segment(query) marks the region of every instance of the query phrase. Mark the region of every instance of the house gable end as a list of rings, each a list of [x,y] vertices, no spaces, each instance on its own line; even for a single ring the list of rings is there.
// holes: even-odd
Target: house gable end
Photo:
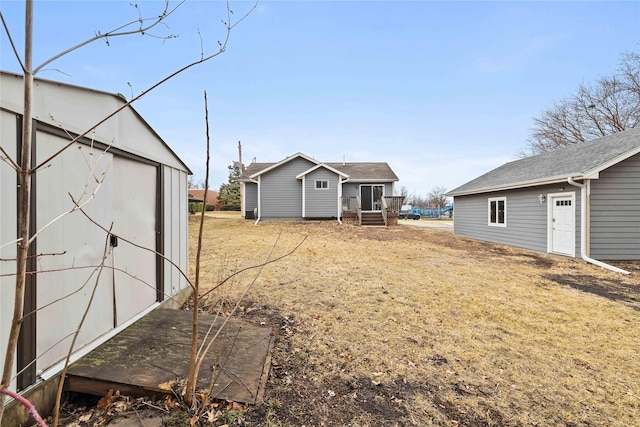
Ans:
[[[290,156],[277,163],[271,164],[263,169],[255,172],[247,177],[250,179],[255,179],[259,176],[279,167],[296,159],[301,158],[315,165],[321,163],[314,159],[302,153],[299,152],[295,154]]]

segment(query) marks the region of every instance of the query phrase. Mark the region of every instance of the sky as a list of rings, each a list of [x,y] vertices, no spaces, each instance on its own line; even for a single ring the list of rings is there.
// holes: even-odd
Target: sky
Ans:
[[[228,181],[228,166],[238,159],[238,140],[242,143],[243,162],[277,162],[299,151],[322,162],[387,162],[400,178],[395,190],[405,187],[412,195],[425,196],[437,186],[450,190],[515,158],[525,148],[533,120],[556,101],[568,96],[582,83],[589,84],[616,71],[622,52],[640,51],[640,1],[533,1],[260,1],[250,15],[232,30],[226,52],[164,83],[133,106],[194,173],[195,183],[204,179],[206,142],[203,93],[207,91],[211,142],[211,189]],[[187,0],[161,24],[144,36],[135,35],[94,42],[68,54],[42,69],[38,77],[125,95],[129,99],[177,69],[215,51],[225,37],[226,3],[222,1]],[[104,33],[139,18],[160,15],[165,4],[160,1],[35,1],[34,65],[38,64],[100,32]],[[0,0],[0,7],[19,52],[23,52],[24,6],[22,1]],[[3,31],[0,41],[0,68],[6,71],[21,71]],[[231,2],[233,23],[253,7],[253,2]]]

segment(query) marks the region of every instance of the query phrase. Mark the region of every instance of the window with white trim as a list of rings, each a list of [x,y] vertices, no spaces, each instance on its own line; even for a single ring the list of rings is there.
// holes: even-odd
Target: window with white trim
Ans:
[[[315,180],[315,189],[317,190],[328,189],[329,187],[329,181],[327,180]]]
[[[506,227],[506,197],[499,197],[495,198],[488,198],[488,226],[499,226]]]

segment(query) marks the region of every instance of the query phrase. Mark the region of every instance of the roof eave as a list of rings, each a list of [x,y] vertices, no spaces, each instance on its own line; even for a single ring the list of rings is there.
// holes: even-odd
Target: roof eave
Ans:
[[[324,163],[320,163],[305,171],[301,173],[296,176],[297,179],[302,179],[302,177],[322,167],[342,177],[349,178],[349,175],[342,172]]]
[[[449,197],[462,196],[509,190],[523,188],[554,184],[566,182],[570,176],[571,177],[576,180],[591,179],[597,179],[597,173],[595,177],[580,173],[571,174],[553,177],[542,180],[533,180],[499,186],[488,187],[465,191],[453,191],[444,194]]]
[[[250,179],[254,179],[260,175],[276,168],[296,158],[302,158],[315,164],[319,164],[320,162],[300,152],[292,155],[279,162],[272,165],[253,174],[249,176]]]

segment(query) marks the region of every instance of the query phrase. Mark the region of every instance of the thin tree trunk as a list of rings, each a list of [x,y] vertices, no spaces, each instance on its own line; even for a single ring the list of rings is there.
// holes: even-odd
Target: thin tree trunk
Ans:
[[[23,319],[24,300],[29,242],[29,230],[31,187],[31,147],[33,126],[32,121],[32,100],[33,76],[31,72],[32,64],[32,28],[33,6],[32,0],[27,0],[25,8],[25,43],[24,98],[22,139],[20,166],[18,173],[18,197],[19,209],[17,221],[17,235],[19,239],[17,247],[16,277],[13,314],[5,356],[2,378],[0,382],[0,387],[9,388],[11,379],[20,330]],[[3,417],[5,402],[5,394],[0,394],[0,425]]]
[[[193,403],[193,398],[195,394],[198,373],[197,364],[198,342],[198,332],[199,322],[198,318],[200,265],[203,234],[204,220],[206,209],[209,176],[210,144],[207,95],[205,90],[204,95],[205,112],[206,134],[206,159],[204,201],[200,219],[195,266],[194,294],[193,298],[192,341],[189,367],[185,389],[185,401],[190,407]]]

